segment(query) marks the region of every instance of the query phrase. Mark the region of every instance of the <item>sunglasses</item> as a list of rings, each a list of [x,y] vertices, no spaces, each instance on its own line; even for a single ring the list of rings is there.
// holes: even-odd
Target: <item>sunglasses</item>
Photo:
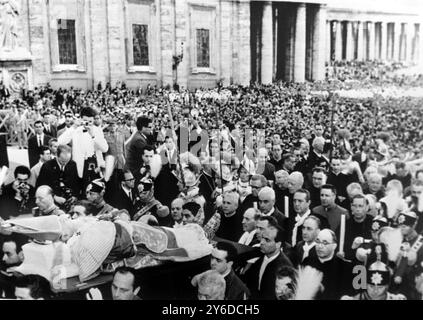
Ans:
[[[142,183],[143,187],[143,191],[150,191],[153,185],[154,184],[148,183]]]

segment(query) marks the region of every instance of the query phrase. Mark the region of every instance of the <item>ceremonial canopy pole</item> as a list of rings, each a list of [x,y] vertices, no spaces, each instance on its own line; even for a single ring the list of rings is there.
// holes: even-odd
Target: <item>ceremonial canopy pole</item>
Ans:
[[[187,194],[187,189],[182,166],[180,158],[180,152],[178,147],[178,143],[180,143],[179,139],[175,145],[177,160],[181,176],[182,184],[183,188],[182,192],[185,194]],[[173,116],[170,103],[170,98],[168,97],[167,101],[167,105],[170,122],[171,126],[172,133],[177,139],[176,132],[173,117]]]
[[[331,145],[329,157],[329,167],[332,160],[334,144],[334,110],[335,112],[334,108],[336,101],[336,94],[332,93],[334,92],[329,92],[329,96],[328,100],[330,101],[331,111],[331,127],[330,132],[331,130],[330,137],[330,141]]]

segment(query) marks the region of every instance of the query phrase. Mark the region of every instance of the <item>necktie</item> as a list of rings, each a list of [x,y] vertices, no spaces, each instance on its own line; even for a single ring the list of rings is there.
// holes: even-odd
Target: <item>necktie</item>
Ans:
[[[133,200],[132,195],[132,193],[130,189],[128,194],[131,201]]]
[[[42,141],[41,136],[38,136],[38,146],[41,147],[42,145]]]

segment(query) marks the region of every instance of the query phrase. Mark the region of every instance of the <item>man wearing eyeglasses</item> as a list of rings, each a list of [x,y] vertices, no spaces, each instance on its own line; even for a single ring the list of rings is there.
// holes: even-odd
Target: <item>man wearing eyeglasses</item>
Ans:
[[[323,273],[322,286],[321,291],[316,296],[316,300],[338,300],[343,295],[353,293],[352,283],[353,279],[352,268],[352,264],[339,258],[335,253],[337,246],[337,239],[335,233],[329,229],[322,229],[319,233],[315,241],[316,255],[310,256],[304,259],[303,264],[304,266],[309,265]]]
[[[268,185],[268,180],[262,175],[256,174],[251,177],[250,181],[250,185],[252,193],[247,196],[242,203],[239,210],[241,214],[245,213],[247,209],[252,208],[253,208],[255,203],[256,203],[258,209],[258,194],[260,190],[264,187]]]
[[[110,204],[114,207],[120,210],[122,209],[126,209],[132,218],[135,213],[135,202],[137,194],[135,188],[135,179],[133,175],[130,170],[126,170],[119,174],[119,182],[120,180],[119,188],[111,195]]]

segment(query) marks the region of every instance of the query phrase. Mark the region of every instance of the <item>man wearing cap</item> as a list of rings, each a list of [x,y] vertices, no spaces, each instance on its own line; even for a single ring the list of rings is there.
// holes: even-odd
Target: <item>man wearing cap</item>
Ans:
[[[393,288],[397,291],[401,292],[407,296],[412,292],[414,285],[414,278],[413,267],[423,262],[423,236],[418,234],[415,229],[417,222],[417,216],[414,212],[406,211],[399,214],[397,218],[397,223],[404,238],[401,249],[403,257],[398,266],[394,278],[395,285]]]
[[[375,262],[370,264],[366,271],[366,290],[354,296],[342,296],[340,300],[408,300],[403,294],[393,294],[387,291],[389,287],[390,281],[390,272],[388,266],[384,263],[380,261]]]
[[[102,216],[106,217],[107,216],[117,209],[106,203],[104,199],[104,196],[106,189],[105,183],[98,179],[93,181],[86,187],[86,199],[90,202],[91,206],[90,211],[94,216],[102,217]]]
[[[145,177],[142,178],[137,187],[138,191],[138,195],[136,199],[135,206],[135,214],[132,219],[135,221],[139,220],[142,216],[147,215],[153,215],[157,220],[160,226],[172,227],[173,223],[172,217],[169,213],[169,208],[161,204],[154,196],[154,186],[153,181],[149,178]]]

